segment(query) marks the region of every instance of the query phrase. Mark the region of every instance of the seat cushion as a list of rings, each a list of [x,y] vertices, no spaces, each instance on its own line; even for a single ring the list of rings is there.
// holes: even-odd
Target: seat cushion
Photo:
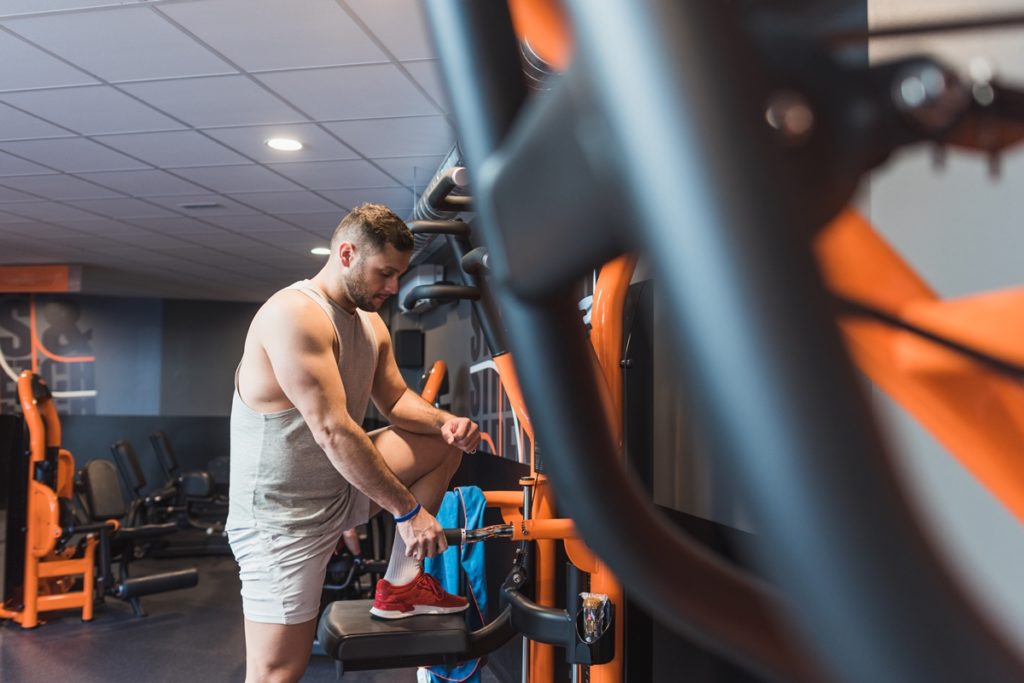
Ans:
[[[318,625],[318,638],[326,653],[343,664],[344,668],[352,670],[368,668],[395,668],[409,665],[409,660],[419,658],[425,664],[451,660],[467,650],[469,642],[464,615],[423,615],[397,620],[382,620],[371,617],[369,610],[373,603],[369,600],[336,601],[325,608]]]

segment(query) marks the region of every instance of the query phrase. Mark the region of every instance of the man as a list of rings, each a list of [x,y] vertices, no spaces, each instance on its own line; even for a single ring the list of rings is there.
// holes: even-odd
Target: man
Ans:
[[[231,418],[231,490],[227,533],[240,569],[245,626],[247,682],[299,681],[307,666],[314,635],[325,568],[343,531],[361,523],[384,508],[396,517],[397,531],[388,571],[378,584],[372,613],[379,618],[401,618],[418,614],[463,611],[468,601],[445,593],[421,568],[421,561],[447,548],[441,527],[433,516],[464,452],[474,452],[481,437],[474,422],[436,409],[405,386],[394,359],[388,330],[376,311],[398,290],[398,279],[408,266],[414,239],[403,222],[385,206],[365,204],[353,210],[341,221],[332,238],[330,260],[316,276],[275,293],[258,311],[250,327],[238,371]],[[370,398],[393,426],[367,434],[360,426]]]

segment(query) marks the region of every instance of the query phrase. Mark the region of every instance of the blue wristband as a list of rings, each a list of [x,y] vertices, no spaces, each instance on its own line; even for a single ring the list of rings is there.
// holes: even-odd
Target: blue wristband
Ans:
[[[401,523],[409,520],[415,516],[421,510],[421,506],[418,502],[415,507],[409,512],[403,515],[394,518],[395,523]]]

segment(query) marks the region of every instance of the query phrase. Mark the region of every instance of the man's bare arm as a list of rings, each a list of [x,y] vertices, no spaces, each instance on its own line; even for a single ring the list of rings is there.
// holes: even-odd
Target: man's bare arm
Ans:
[[[329,322],[316,304],[300,293],[288,293],[268,303],[264,323],[267,334],[262,335],[262,344],[283,392],[302,415],[318,444],[345,479],[395,516],[405,514],[417,504],[415,498],[390,469],[365,432],[348,414],[345,391],[333,350],[334,334]]]
[[[374,401],[381,413],[394,425],[408,431],[423,434],[441,434],[446,442],[465,451],[475,451],[479,442],[478,426],[467,418],[457,417],[430,404],[405,384],[393,355],[389,332],[378,315],[374,320],[375,331],[380,342],[379,355],[372,393]]]

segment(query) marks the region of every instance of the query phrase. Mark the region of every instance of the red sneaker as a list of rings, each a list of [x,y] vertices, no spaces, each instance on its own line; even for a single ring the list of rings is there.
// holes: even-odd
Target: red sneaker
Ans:
[[[369,612],[374,616],[384,619],[399,619],[422,614],[446,614],[464,611],[468,606],[468,599],[448,593],[442,588],[436,579],[427,573],[421,572],[417,578],[408,584],[396,586],[383,579],[378,581],[373,605]]]

